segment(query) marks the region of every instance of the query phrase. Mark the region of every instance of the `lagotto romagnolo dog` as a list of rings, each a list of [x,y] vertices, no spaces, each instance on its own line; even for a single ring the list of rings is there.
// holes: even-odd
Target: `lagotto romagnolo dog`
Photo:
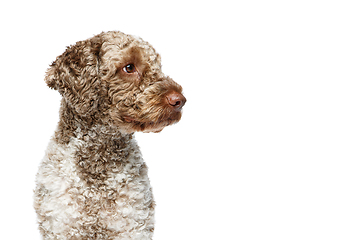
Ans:
[[[45,76],[45,81],[49,87],[59,91],[62,97],[59,122],[55,133],[50,142],[37,174],[34,206],[38,216],[39,228],[44,239],[82,239],[152,239],[154,227],[154,202],[145,164],[133,135],[135,131],[150,132],[159,132],[165,127],[179,121],[181,117],[181,110],[186,101],[181,86],[162,73],[159,55],[150,44],[143,40],[117,31],[113,31],[100,34],[71,46],[52,63]]]

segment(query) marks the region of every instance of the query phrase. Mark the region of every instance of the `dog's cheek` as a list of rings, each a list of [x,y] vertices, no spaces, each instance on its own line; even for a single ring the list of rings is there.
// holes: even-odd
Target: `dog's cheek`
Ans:
[[[136,105],[146,113],[151,112],[155,112],[156,110],[161,111],[161,107],[162,109],[164,105],[165,107],[165,96],[166,90],[154,84],[146,88],[142,93],[138,95],[136,101]]]

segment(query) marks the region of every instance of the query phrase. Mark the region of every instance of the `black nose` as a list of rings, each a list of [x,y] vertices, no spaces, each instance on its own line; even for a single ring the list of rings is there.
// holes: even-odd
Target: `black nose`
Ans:
[[[174,109],[179,110],[181,110],[184,105],[186,101],[186,98],[180,93],[174,91],[170,91],[166,96],[167,101],[169,105],[171,105]]]

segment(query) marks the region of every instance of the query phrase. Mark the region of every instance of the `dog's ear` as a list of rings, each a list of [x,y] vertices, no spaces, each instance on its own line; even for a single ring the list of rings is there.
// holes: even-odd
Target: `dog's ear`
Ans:
[[[96,36],[92,38],[84,41],[78,42],[74,45],[67,48],[63,54],[57,57],[55,61],[50,66],[45,76],[45,81],[50,88],[58,90],[68,104],[75,109],[75,111],[84,116],[92,112],[97,108],[98,102],[98,97],[100,85],[99,72],[99,53],[102,42],[100,37]]]

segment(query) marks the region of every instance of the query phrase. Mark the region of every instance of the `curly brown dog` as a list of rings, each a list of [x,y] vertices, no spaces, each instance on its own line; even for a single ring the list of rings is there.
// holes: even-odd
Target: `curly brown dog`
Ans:
[[[162,73],[159,55],[149,43],[124,33],[114,31],[99,34],[87,40],[78,42],[69,48],[52,63],[46,74],[45,81],[50,88],[58,90],[62,96],[59,124],[50,142],[37,174],[34,206],[38,216],[39,228],[44,239],[152,239],[154,227],[154,203],[151,188],[147,174],[147,167],[143,160],[138,146],[133,136],[135,131],[150,132],[159,132],[165,127],[179,121],[181,117],[181,110],[186,101],[183,95],[181,86]]]

